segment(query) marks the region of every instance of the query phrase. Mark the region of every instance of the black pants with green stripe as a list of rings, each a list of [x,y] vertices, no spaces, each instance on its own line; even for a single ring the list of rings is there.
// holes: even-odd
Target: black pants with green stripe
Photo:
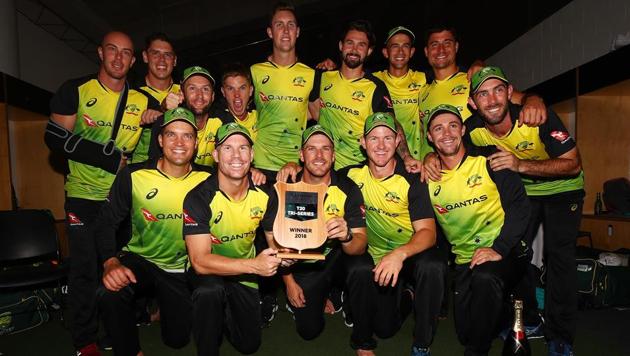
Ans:
[[[244,285],[234,279],[211,275],[198,275],[192,269],[187,273],[194,289],[192,294],[193,312],[193,334],[197,348],[197,354],[203,356],[218,355],[224,330],[227,338],[237,351],[244,354],[250,354],[256,352],[261,344],[260,311],[260,297],[257,289]]]
[[[192,307],[190,293],[185,272],[177,273],[167,272],[140,256],[132,253],[125,253],[120,259],[121,263],[133,272],[137,281],[116,292],[108,290],[101,285],[98,292],[98,303],[106,329],[112,340],[115,355],[136,355],[141,349],[135,315],[135,298],[148,296],[155,297],[160,310],[160,323],[162,340],[167,346],[178,349],[188,345],[192,323]]]
[[[347,292],[344,297],[351,310],[356,323],[357,318],[360,324],[365,324],[364,320],[370,312],[364,308],[369,307],[363,300],[367,290],[365,286],[373,277],[372,269],[373,265],[371,257],[366,253],[356,256],[347,255],[339,248],[335,248],[328,253],[326,260],[313,263],[301,262],[291,267],[291,272],[296,281],[303,291],[306,302],[304,307],[300,308],[292,307],[298,333],[303,339],[310,340],[318,336],[324,329],[325,321],[323,312],[326,300],[333,285]],[[362,335],[359,328],[353,328],[351,339],[360,339]]]
[[[406,259],[399,274],[399,280],[395,287],[381,287],[374,283],[373,276],[367,283],[366,287],[367,293],[362,297],[363,309],[369,311],[365,325],[353,312],[355,332],[359,333],[358,339],[353,337],[351,346],[355,349],[373,349],[377,346],[372,336],[374,334],[380,338],[388,338],[394,336],[401,326],[406,316],[401,310],[401,301],[404,288],[409,287],[414,293],[414,297],[411,307],[415,317],[414,336],[413,346],[424,348],[431,345],[437,329],[438,318],[444,294],[446,266],[446,261],[436,246]]]
[[[509,313],[510,309],[510,294],[514,287],[524,275],[528,260],[527,248],[519,243],[508,256],[499,261],[486,262],[471,269],[468,264],[459,265],[455,266],[454,300],[453,305],[456,331],[461,344],[465,346],[465,355],[486,355],[490,349],[492,341],[507,324],[510,317]]]

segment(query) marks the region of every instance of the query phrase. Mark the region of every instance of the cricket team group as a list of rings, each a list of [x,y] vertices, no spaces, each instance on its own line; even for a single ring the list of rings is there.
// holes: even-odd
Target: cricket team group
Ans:
[[[68,303],[71,333],[78,356],[99,355],[97,328],[101,324],[115,355],[143,355],[137,325],[147,310],[147,298],[157,305],[149,318],[160,321],[162,342],[172,348],[184,348],[192,338],[198,355],[218,355],[223,338],[244,354],[256,353],[261,344],[261,328],[270,324],[278,307],[278,293],[284,293],[298,333],[305,341],[317,338],[325,327],[325,313],[339,313],[351,331],[348,351],[361,356],[377,354],[377,340],[395,336],[407,316],[415,318],[410,355],[428,355],[440,321],[451,308],[458,338],[467,355],[487,355],[494,339],[510,328],[512,298],[523,299],[525,331],[531,337],[546,337],[549,355],[572,355],[576,324],[575,242],[582,210],[583,176],[578,149],[559,117],[535,94],[518,92],[501,69],[476,61],[466,73],[456,62],[459,43],[454,28],[430,28],[422,40],[404,26],[393,27],[378,43],[370,23],[360,19],[347,24],[339,39],[340,64],[325,59],[314,69],[298,61],[295,46],[301,32],[293,6],[281,2],[272,9],[266,31],[273,47],[270,55],[255,65],[226,64],[220,78],[199,65],[185,68],[179,85],[171,78],[178,59],[170,39],[161,32],[148,37],[141,57],[149,70],[140,84],[128,84],[127,73],[136,60],[133,42],[125,32],[107,32],[98,48],[100,67],[96,74],[65,82],[53,96],[45,140],[50,150],[68,159],[65,208],[71,260]],[[279,199],[273,185],[277,181],[327,185],[321,216],[325,217],[326,242],[318,250],[326,259],[319,261],[280,258],[277,253],[290,251],[273,237]],[[539,271],[532,264],[532,242],[541,223],[544,231],[545,296],[543,312],[538,310],[535,289]],[[378,48],[389,63],[385,70],[369,73],[363,64]],[[425,73],[408,67],[417,49],[423,51],[433,71]]]

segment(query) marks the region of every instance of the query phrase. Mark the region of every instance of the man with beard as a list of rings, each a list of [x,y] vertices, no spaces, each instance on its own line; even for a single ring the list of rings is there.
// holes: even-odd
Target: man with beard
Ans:
[[[366,119],[361,144],[368,156],[367,165],[349,169],[347,174],[359,187],[364,197],[368,238],[368,251],[375,265],[372,279],[365,282],[366,292],[364,296],[370,313],[364,326],[355,316],[355,327],[361,332],[360,338],[354,339],[352,345],[360,356],[374,355],[373,349],[377,346],[372,334],[382,338],[389,338],[399,330],[406,316],[413,310],[415,318],[414,337],[411,355],[430,355],[429,349],[436,331],[439,311],[443,295],[446,265],[435,246],[436,236],[435,223],[426,183],[421,183],[419,175],[407,173],[402,160],[396,158],[396,148],[400,141],[395,120],[389,113],[374,113]]]
[[[276,256],[277,250],[268,247],[257,255],[254,244],[257,229],[261,225],[267,230],[272,229],[274,217],[269,212],[275,209],[267,191],[253,185],[249,171],[253,157],[252,140],[247,130],[236,123],[229,123],[220,127],[217,132],[216,149],[212,152],[217,165],[217,174],[209,178],[190,192],[184,202],[185,221],[184,226],[184,236],[192,268],[188,271],[193,288],[193,331],[199,355],[218,355],[224,331],[233,346],[240,352],[248,354],[257,351],[261,341],[260,316],[260,299],[258,291],[258,276],[274,276],[282,260]]]
[[[372,52],[375,42],[375,37],[369,22],[362,20],[357,20],[348,24],[339,43],[342,60],[340,70],[322,73],[321,82],[318,88],[320,109],[312,113],[314,118],[319,119],[320,124],[331,132],[335,142],[336,153],[335,170],[364,162],[365,158],[359,143],[363,126],[367,116],[375,112],[393,112],[391,101],[388,90],[382,81],[370,74],[365,72],[363,67],[366,59]],[[415,161],[408,151],[406,143],[402,142],[398,149],[398,153],[408,165],[418,167],[419,162]],[[401,139],[404,141],[404,134],[400,128]]]
[[[424,72],[409,69],[409,62],[415,53],[415,35],[409,28],[398,26],[393,28],[388,32],[382,54],[388,61],[388,68],[372,74],[384,82],[390,94],[396,118],[402,127],[404,132],[410,155],[416,160],[420,160],[420,151],[423,140],[423,133],[418,111],[418,94],[421,88],[426,85],[426,77]]]
[[[490,166],[494,171],[508,169],[520,174],[532,204],[531,217],[526,238],[526,243],[531,244],[541,223],[543,224],[544,258],[546,269],[545,310],[545,337],[548,341],[549,355],[571,355],[575,335],[577,304],[577,276],[575,272],[575,245],[580,222],[584,192],[584,178],[577,146],[556,114],[552,110],[547,111],[547,121],[539,127],[522,126],[520,120],[522,107],[509,103],[514,91],[502,70],[497,67],[486,67],[472,76],[469,103],[478,113],[465,122],[472,142],[477,146],[496,145],[502,150],[489,156]],[[526,320],[529,313],[530,324],[536,311],[535,287],[535,267],[529,264],[529,270],[522,285],[521,293],[525,303]]]
[[[146,46],[142,53],[143,62],[147,64],[148,71],[143,82],[138,85],[140,91],[144,92],[148,96],[153,97],[158,103],[162,103],[169,93],[180,93],[180,85],[173,82],[172,75],[173,70],[177,62],[177,57],[171,42],[165,33],[155,33],[147,37],[145,44]],[[152,121],[149,123],[143,124],[141,137],[133,154],[132,163],[142,162],[148,159],[148,153],[150,145]]]
[[[282,277],[285,284],[289,310],[293,313],[298,334],[306,340],[314,339],[324,330],[324,306],[333,284],[347,291],[347,300],[359,325],[364,325],[369,312],[366,308],[370,305],[365,302],[365,287],[372,277],[372,260],[366,252],[367,241],[364,216],[362,212],[363,198],[356,184],[345,176],[338,174],[331,168],[335,159],[334,145],[332,135],[320,125],[315,125],[306,129],[303,135],[300,158],[305,168],[296,180],[311,184],[326,184],[328,188],[323,204],[328,239],[321,251],[326,257],[325,261],[304,261],[292,266],[283,273]],[[356,326],[350,339],[359,343],[361,335],[360,329]],[[276,246],[275,242],[272,238],[268,241],[270,246]]]
[[[223,73],[221,91],[225,99],[226,108],[221,112],[217,114],[222,117],[222,122],[229,122],[234,121],[245,127],[249,131],[253,141],[256,142],[257,133],[258,129],[257,124],[258,116],[256,110],[248,111],[248,107],[253,91],[252,81],[250,71],[245,67],[237,63],[227,67]]]
[[[197,140],[195,118],[188,109],[176,108],[165,113],[158,140],[164,154],[158,159],[128,166],[118,173],[101,214],[98,236],[99,251],[104,261],[103,287],[99,291],[99,302],[106,328],[113,341],[114,353],[121,355],[138,355],[141,351],[133,306],[135,298],[152,296],[156,298],[161,314],[160,324],[164,343],[172,348],[182,348],[188,343],[192,322],[192,308],[185,270],[188,261],[182,234],[182,226],[185,216],[182,212],[183,201],[188,192],[208,177],[209,173],[200,170],[191,164],[194,154]],[[121,249],[116,248],[115,231],[126,218],[130,218],[133,226],[131,240]]]
[[[69,81],[63,84],[51,100],[51,117],[46,130],[45,141],[50,150],[68,159],[69,171],[65,184],[66,196],[65,208],[67,217],[66,222],[72,261],[68,278],[69,292],[68,304],[70,317],[70,327],[75,347],[81,355],[99,355],[96,345],[97,330],[96,303],[95,298],[99,275],[97,263],[95,228],[99,215],[117,171],[126,164],[126,155],[133,151],[140,137],[141,114],[146,113],[149,100],[143,93],[130,89],[126,80],[128,71],[135,61],[133,43],[127,34],[120,32],[111,32],[105,35],[97,51],[101,62],[98,74]]]
[[[427,31],[424,53],[433,71],[433,80],[420,91],[420,116],[423,121],[423,129],[425,133],[427,128],[425,117],[432,109],[441,104],[451,104],[459,109],[465,122],[472,114],[467,106],[467,101],[470,85],[467,73],[461,71],[456,62],[456,56],[459,48],[459,44],[455,29],[448,27],[436,27]],[[520,125],[537,126],[546,121],[546,110],[542,99],[535,95],[515,92],[511,100],[516,104],[523,104],[523,109],[520,114]],[[425,166],[428,170],[427,174],[434,180],[439,176],[439,168],[433,164],[425,162]],[[424,158],[428,152],[432,151],[425,138],[420,157]]]
[[[529,203],[523,186],[517,174],[508,170],[493,171],[486,157],[497,150],[465,146],[462,141],[465,130],[459,109],[443,103],[427,116],[429,141],[433,144],[444,168],[440,182],[429,182],[429,189],[435,215],[456,257],[455,261],[454,312],[456,330],[460,341],[465,347],[465,355],[487,355],[492,342],[505,319],[504,310],[509,310],[509,294],[523,274],[527,265],[528,247],[522,240],[526,232],[529,213]]]
[[[194,161],[197,164],[210,167],[214,167],[214,159],[212,155],[215,145],[215,137],[217,129],[222,125],[221,119],[214,117],[210,117],[209,112],[214,99],[214,90],[215,80],[205,68],[198,66],[194,66],[184,69],[181,87],[181,94],[168,94],[166,101],[166,106],[169,110],[179,106],[179,100],[175,99],[181,95],[185,107],[193,112],[198,130],[197,134],[198,144],[197,152]],[[162,119],[158,119],[152,128],[151,148],[149,152],[149,157],[154,158],[160,154],[156,146],[157,138]]]

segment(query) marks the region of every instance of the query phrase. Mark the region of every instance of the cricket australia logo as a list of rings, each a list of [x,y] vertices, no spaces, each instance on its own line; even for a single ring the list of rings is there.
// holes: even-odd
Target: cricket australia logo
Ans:
[[[126,114],[137,116],[141,110],[140,109],[136,104],[130,104],[126,106],[125,110]]]
[[[462,95],[466,94],[466,90],[469,89],[464,85],[463,84],[455,87],[451,90],[451,95]]]
[[[397,193],[393,192],[387,192],[385,195],[385,199],[386,201],[396,203],[396,204],[400,202],[400,198]]]
[[[215,140],[215,134],[211,132],[205,137],[205,141],[209,143],[210,142],[214,142]]]
[[[408,85],[408,89],[411,91],[418,91],[422,86],[422,85],[415,82],[413,82]]]
[[[302,76],[298,76],[293,79],[293,85],[295,86],[304,87],[306,81]]]
[[[263,209],[257,206],[250,209],[250,218],[253,219],[260,219],[263,217],[264,211]]]
[[[353,100],[357,101],[362,102],[366,97],[363,92],[364,91],[354,91],[352,95],[352,100]]]
[[[338,216],[338,214],[340,210],[337,208],[336,204],[331,204],[327,206],[325,210],[326,214],[331,215]]]
[[[477,174],[472,174],[467,180],[467,184],[469,188],[473,188],[482,184],[482,178],[481,176]]]
[[[533,142],[526,141],[522,141],[515,146],[515,150],[519,152],[530,151],[528,150],[533,150]]]

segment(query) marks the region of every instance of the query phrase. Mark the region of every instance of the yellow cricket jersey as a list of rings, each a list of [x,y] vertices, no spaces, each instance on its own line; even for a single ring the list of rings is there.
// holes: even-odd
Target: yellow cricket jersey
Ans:
[[[420,111],[420,116],[423,121],[423,132],[427,133],[427,124],[424,118],[432,109],[441,104],[449,104],[457,107],[464,121],[472,114],[468,107],[469,89],[470,85],[465,72],[457,72],[448,78],[441,80],[434,79],[431,83],[424,87],[420,92],[420,101],[419,105]],[[425,136],[423,140],[420,157],[424,158],[427,153],[433,151]]]
[[[254,243],[257,228],[261,225],[263,219],[267,219],[267,211],[276,209],[270,209],[270,200],[266,188],[256,187],[249,177],[249,187],[246,197],[239,201],[235,201],[219,189],[218,174],[210,177],[191,191],[184,200],[184,212],[187,218],[184,224],[183,235],[211,234],[212,244],[212,253],[232,258],[243,259],[250,259],[255,258],[256,254]],[[232,277],[250,287],[257,288],[257,275],[241,275]]]
[[[391,251],[409,242],[414,234],[413,221],[434,217],[426,184],[421,182],[419,175],[406,173],[403,161],[397,160],[395,171],[391,176],[380,179],[373,177],[367,165],[356,168],[350,168],[347,176],[356,183],[363,195],[368,237],[368,251],[376,264],[381,258]]]
[[[200,165],[211,167],[213,167],[215,162],[212,153],[215,147],[216,138],[215,138],[217,130],[224,123],[218,118],[208,118],[203,128],[200,128],[197,133],[198,146],[194,162]]]
[[[509,110],[513,128],[503,137],[497,137],[486,128],[482,118],[477,113],[465,123],[469,139],[474,145],[481,146],[495,145],[513,153],[517,158],[527,160],[545,160],[558,157],[576,147],[575,142],[556,114],[552,110],[547,110],[547,121],[539,127],[530,127],[526,125],[518,126],[519,113],[523,107],[509,103]],[[545,196],[569,191],[582,190],[584,185],[583,170],[577,175],[573,177],[552,178],[521,175],[528,196]]]
[[[365,157],[360,146],[360,138],[363,133],[366,117],[375,112],[393,112],[392,104],[386,87],[383,82],[372,75],[367,73],[364,77],[353,79],[347,79],[343,77],[340,71],[330,71],[322,73],[318,91],[321,104],[319,123],[330,131],[335,141],[335,170],[365,162]]]
[[[255,142],[257,137],[258,129],[257,123],[258,119],[258,114],[256,110],[248,111],[247,116],[242,120],[235,117],[229,110],[226,108],[219,111],[217,114],[224,124],[231,122],[236,122],[243,126],[248,130],[253,141]]]
[[[160,268],[169,272],[183,272],[188,262],[188,257],[182,235],[184,216],[182,209],[184,198],[189,191],[207,178],[211,174],[194,168],[187,174],[178,178],[169,176],[157,168],[157,159],[128,166],[119,172],[112,186],[108,200],[102,211],[102,217],[103,223],[98,232],[102,238],[108,240],[109,249],[102,251],[104,259],[114,256],[116,241],[116,229],[127,217],[131,217],[132,234],[130,240],[122,249],[134,253],[155,264]]]
[[[142,130],[140,139],[133,154],[131,162],[134,163],[142,162],[147,160],[150,145],[151,133],[150,125],[149,127],[143,127]],[[169,93],[178,93],[180,90],[180,84],[172,84],[165,90],[160,90],[152,87],[146,84],[140,87],[140,90],[154,98],[158,104],[161,104]]]
[[[112,91],[99,81],[96,75],[72,80],[63,84],[51,100],[51,113],[63,115],[77,115],[73,133],[82,137],[98,143],[106,143],[111,139],[120,92]],[[65,188],[68,197],[81,198],[91,200],[105,200],[116,175],[90,165],[68,160],[69,170],[66,181]],[[128,153],[135,149],[141,134],[140,123],[142,112],[147,109],[149,98],[136,90],[130,89],[124,107],[124,112],[115,142],[116,148]]]
[[[439,182],[429,182],[429,192],[436,218],[448,240],[452,245],[452,251],[456,256],[455,263],[460,264],[469,263],[475,251],[482,247],[490,247],[503,256],[507,255],[514,246],[526,233],[529,211],[529,203],[524,188],[517,174],[508,170],[494,172],[490,169],[486,156],[475,152],[470,148],[459,165],[451,170],[445,169]]]
[[[401,77],[393,77],[387,70],[373,73],[373,75],[384,82],[390,94],[396,118],[402,127],[404,131],[410,153],[415,159],[420,159],[421,150],[423,139],[423,134],[419,112],[419,95],[420,91],[426,84],[426,77],[424,72],[409,70],[406,74]]]
[[[299,149],[301,145],[301,136],[306,126],[308,111],[308,102],[316,99],[313,89],[316,81],[316,72],[308,66],[298,62],[289,66],[280,66],[270,61],[254,64],[251,68],[251,73],[254,86],[254,101],[258,115],[257,128],[258,128],[256,149],[254,153],[254,163],[256,167],[268,170],[277,171],[287,163],[299,161]]]

